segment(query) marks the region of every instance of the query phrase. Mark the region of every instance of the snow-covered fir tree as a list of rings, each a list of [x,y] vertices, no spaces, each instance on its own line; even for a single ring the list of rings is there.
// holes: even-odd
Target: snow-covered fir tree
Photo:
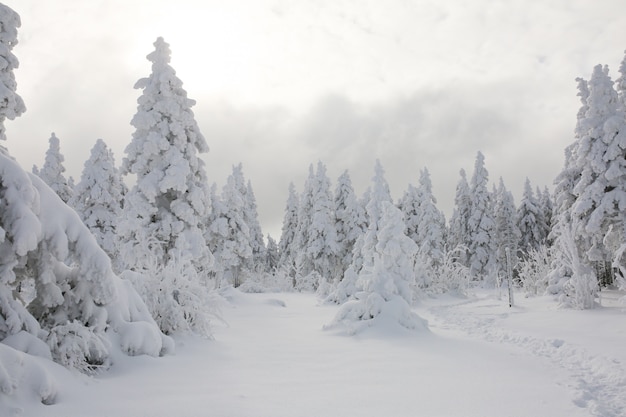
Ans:
[[[366,211],[367,223],[367,232],[359,236],[354,246],[352,261],[345,273],[343,279],[329,295],[326,301],[341,304],[350,299],[362,288],[362,283],[359,278],[359,273],[365,268],[373,268],[375,247],[377,243],[377,236],[384,203],[393,203],[389,187],[384,175],[384,170],[379,160],[377,160],[375,166],[375,174],[372,180],[372,184],[364,195],[364,199],[367,199]]]
[[[465,169],[460,169],[460,178],[457,184],[454,202],[454,209],[449,223],[448,240],[448,249],[455,252],[455,257],[462,265],[469,266],[469,258],[468,249],[470,244],[469,223],[469,219],[471,211],[471,198],[469,184],[468,184]]]
[[[495,225],[494,216],[491,209],[490,194],[487,187],[488,179],[488,172],[484,165],[484,155],[479,151],[476,158],[474,171],[470,183],[470,194],[471,198],[470,211],[468,220],[469,252],[469,264],[470,270],[475,279],[484,280],[492,271],[495,266]]]
[[[80,181],[76,185],[73,196],[69,203],[76,211],[95,237],[100,247],[104,249],[111,259],[115,268],[119,273],[120,263],[119,243],[117,233],[117,227],[122,214],[123,202],[127,189],[115,164],[114,155],[102,139],[98,139],[91,151],[89,159],[85,162]]]
[[[248,180],[245,191],[245,209],[244,214],[245,220],[249,227],[252,251],[252,256],[250,265],[247,267],[252,271],[264,271],[267,257],[265,243],[258,217],[258,210],[256,200],[251,181]]]
[[[49,140],[49,148],[46,153],[44,164],[40,170],[33,166],[33,172],[37,175],[49,186],[57,193],[62,200],[66,203],[72,198],[74,192],[73,187],[73,181],[71,177],[68,180],[63,174],[66,170],[63,164],[64,158],[60,150],[60,141],[53,132]]]
[[[359,281],[363,291],[360,295],[359,299],[345,303],[339,311],[330,327],[342,326],[351,334],[357,333],[373,325],[379,320],[384,319],[387,327],[391,321],[411,330],[426,329],[426,323],[413,312],[410,307],[413,301],[413,293],[412,288],[415,278],[415,258],[418,248],[414,241],[405,235],[405,226],[402,212],[389,201],[383,200],[379,206],[380,210],[376,229],[369,228],[366,234],[377,233],[377,237],[366,240],[376,242],[375,246],[367,248],[372,250],[371,255],[366,257],[372,259],[372,263],[365,265],[359,273]]]
[[[500,178],[498,187],[495,194],[495,204],[494,208],[496,232],[496,254],[499,273],[503,276],[507,270],[507,250],[508,248],[509,257],[508,261],[512,263],[511,267],[515,266],[517,255],[518,247],[520,240],[520,232],[516,222],[517,211],[512,193],[506,189],[503,179]]]
[[[298,225],[297,244],[299,255],[297,259],[298,269],[301,279],[309,281],[308,275],[314,273],[328,281],[332,281],[338,252],[337,238],[336,234],[334,206],[330,186],[330,181],[326,173],[326,167],[322,162],[318,162],[315,174],[311,166],[301,199],[298,217],[299,221]],[[310,286],[306,284],[304,288]],[[318,285],[314,282],[313,286]]]
[[[531,187],[530,180],[526,177],[523,194],[516,215],[516,223],[520,233],[519,249],[523,255],[532,250],[536,250],[545,242],[545,221],[543,217],[543,211]]]
[[[214,254],[217,265],[218,282],[222,284],[229,283],[236,287],[243,283],[248,266],[252,264],[253,251],[249,225],[246,221],[246,198],[242,191],[246,189],[241,165],[233,166],[232,172],[223,188],[219,202],[214,203],[214,219],[210,226],[211,233],[216,241]]]
[[[357,239],[353,253],[353,260],[351,266],[355,272],[359,272],[364,266],[371,266],[373,261],[372,254],[376,243],[376,238],[379,227],[379,222],[382,215],[382,207],[384,202],[393,202],[391,195],[389,186],[385,178],[385,173],[380,161],[376,159],[375,168],[375,174],[372,179],[372,183],[368,193],[368,200],[365,207],[368,227],[367,232]]]
[[[366,226],[365,212],[360,204],[354,191],[348,171],[344,171],[339,177],[337,182],[334,200],[335,226],[337,238],[338,252],[336,266],[335,277],[340,280],[352,261],[352,253],[357,239],[364,233]]]
[[[180,80],[171,66],[169,45],[159,37],[154,44],[155,50],[146,57],[152,64],[152,71],[149,77],[140,79],[134,87],[143,91],[138,100],[137,112],[130,123],[135,129],[122,164],[122,173],[136,176],[136,182],[126,195],[123,224],[120,228],[126,267],[144,275],[142,290],[154,315],[162,329],[168,333],[189,330],[208,333],[208,320],[206,296],[207,290],[201,283],[206,276],[213,259],[205,240],[202,228],[210,210],[209,190],[203,161],[199,158],[198,153],[207,152],[208,146],[198,127],[191,108],[196,102],[188,98]]]
[[[423,287],[427,287],[433,281],[436,269],[443,263],[445,248],[445,218],[443,214],[436,206],[437,202],[432,190],[432,184],[428,169],[424,168],[420,174],[418,189],[419,203],[419,208],[417,214],[417,240],[414,239],[418,246],[419,262],[420,268],[418,272],[417,283]]]
[[[21,25],[20,16],[7,6],[0,4],[0,58],[3,64],[0,67],[0,102],[0,141],[5,141],[7,139],[4,124],[6,119],[12,120],[19,116],[27,110],[21,97],[16,91],[17,85],[13,71],[19,67],[19,62],[16,56],[12,53],[12,49],[18,44],[17,30]],[[4,148],[0,142],[0,151]]]
[[[296,266],[295,262],[297,257],[296,238],[298,231],[298,223],[299,197],[296,191],[294,184],[290,182],[288,190],[288,196],[285,208],[279,244],[279,268],[283,270],[285,274],[291,277],[295,280]]]
[[[265,271],[269,273],[275,273],[279,265],[279,248],[277,243],[273,237],[269,234],[267,235],[266,256]]]
[[[543,191],[537,189],[538,197],[538,201],[543,217],[543,221],[541,225],[542,231],[542,239],[546,245],[550,245],[549,237],[551,232],[554,213],[554,204],[552,195],[548,188],[544,187]]]

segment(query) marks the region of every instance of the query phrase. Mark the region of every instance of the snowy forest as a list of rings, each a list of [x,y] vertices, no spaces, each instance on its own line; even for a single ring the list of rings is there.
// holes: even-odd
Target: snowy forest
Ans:
[[[578,78],[579,112],[572,116],[572,142],[564,151],[564,165],[559,175],[540,186],[526,182],[521,200],[517,203],[501,178],[491,182],[483,153],[477,151],[473,173],[460,170],[452,215],[448,220],[437,206],[428,169],[422,167],[417,184],[409,185],[400,199],[393,201],[381,162],[372,167],[371,185],[363,195],[356,195],[348,170],[332,183],[322,160],[311,163],[305,184],[290,184],[280,236],[265,235],[259,222],[253,181],[245,177],[243,165],[234,166],[225,184],[219,186],[208,178],[201,155],[210,149],[191,108],[196,102],[189,97],[170,62],[171,52],[165,40],[159,37],[147,57],[153,70],[134,85],[140,93],[135,114],[128,117],[134,130],[119,164],[103,138],[96,141],[79,179],[66,177],[61,132],[51,134],[44,165],[27,170],[10,155],[11,137],[6,136],[5,123],[26,112],[14,75],[19,15],[0,3],[0,140],[0,340],[0,391],[9,396],[26,389],[35,391],[43,404],[54,404],[58,391],[41,362],[27,359],[35,356],[91,376],[109,368],[118,351],[130,356],[148,355],[156,357],[174,353],[178,335],[192,334],[212,338],[212,324],[219,319],[221,290],[233,287],[242,292],[312,292],[326,303],[342,306],[330,326],[355,334],[384,314],[407,329],[418,329],[426,325],[410,308],[417,301],[432,294],[462,294],[472,287],[509,288],[529,297],[549,294],[559,307],[584,310],[596,307],[598,294],[607,288],[626,289],[626,58],[622,61],[617,79],[613,82],[607,66],[595,66],[589,79]]]

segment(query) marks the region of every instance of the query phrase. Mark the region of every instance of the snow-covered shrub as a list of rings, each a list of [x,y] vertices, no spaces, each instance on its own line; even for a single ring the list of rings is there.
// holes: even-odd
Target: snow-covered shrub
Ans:
[[[465,294],[469,287],[471,279],[471,274],[469,268],[462,263],[460,259],[464,258],[466,250],[465,247],[460,246],[444,253],[442,264],[436,270],[432,284],[429,288],[429,291],[441,294],[446,293]]]
[[[552,269],[552,259],[550,249],[544,245],[540,245],[537,249],[532,248],[528,250],[523,258],[518,261],[516,269],[518,273],[518,277],[524,289],[527,296],[534,296],[539,294],[543,294],[546,290],[548,285],[548,277]]]
[[[195,271],[188,262],[170,262],[165,265],[161,265],[154,260],[152,268],[141,273],[130,271],[124,271],[121,276],[129,280],[144,300],[149,311],[161,330],[168,335],[178,333],[190,332],[211,337],[211,319],[218,315],[217,306],[212,303],[214,299],[207,285],[202,285]]]
[[[312,271],[308,274],[303,276],[301,275],[296,276],[296,283],[295,290],[299,292],[316,292],[317,288],[320,281],[320,274],[315,271]]]
[[[75,369],[83,373],[92,374],[98,371],[100,367],[108,367],[107,361],[110,347],[108,341],[104,338],[104,334],[96,332],[94,329],[86,327],[81,323],[75,320],[66,324],[56,326],[50,330],[47,338],[47,342],[53,355],[53,359],[58,363],[68,368]]]

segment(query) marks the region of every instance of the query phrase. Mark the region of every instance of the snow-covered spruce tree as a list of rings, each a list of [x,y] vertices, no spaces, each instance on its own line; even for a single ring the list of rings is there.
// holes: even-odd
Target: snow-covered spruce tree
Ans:
[[[469,246],[469,266],[472,274],[476,280],[485,280],[494,270],[496,261],[495,256],[496,251],[495,246],[495,225],[494,216],[491,209],[490,198],[490,194],[487,187],[488,179],[488,173],[484,165],[484,157],[482,153],[478,151],[476,159],[474,171],[470,184],[470,193],[471,199],[470,212],[468,220]]]
[[[261,227],[259,222],[256,198],[252,187],[252,183],[248,180],[245,192],[245,209],[244,214],[245,220],[249,227],[252,251],[251,263],[248,266],[248,270],[260,272],[265,270],[267,254],[266,253],[266,248]]]
[[[405,227],[402,212],[389,201],[383,201],[377,230],[369,229],[367,233],[377,233],[376,238],[369,240],[377,242],[372,248],[371,258],[373,263],[365,265],[358,275],[363,291],[359,295],[359,299],[346,302],[339,311],[331,324],[327,328],[343,327],[349,334],[355,334],[382,321],[385,327],[395,324],[411,330],[424,330],[428,328],[425,321],[411,311],[412,297],[412,288],[415,276],[414,263],[418,248],[414,241],[405,235]]]
[[[581,176],[574,188],[576,199],[572,207],[572,216],[574,231],[584,252],[584,258],[595,267],[598,279],[610,283],[612,274],[610,266],[612,258],[611,248],[606,246],[605,239],[615,226],[618,230],[619,240],[624,240],[623,223],[623,213],[626,208],[626,194],[624,188],[624,147],[626,147],[626,120],[623,112],[619,111],[619,102],[618,95],[608,74],[608,68],[597,65],[588,84],[589,94],[587,101],[588,110],[581,122],[582,133],[577,150],[577,161],[581,169]]]
[[[469,266],[469,258],[468,249],[470,244],[469,223],[469,219],[471,211],[471,198],[469,185],[467,181],[465,169],[460,169],[460,178],[456,186],[455,205],[449,224],[448,237],[448,250],[454,252],[454,258],[463,265]]]
[[[540,246],[544,244],[545,238],[545,223],[542,210],[537,199],[534,194],[529,179],[526,177],[523,194],[516,215],[516,223],[520,233],[519,249],[522,257],[531,250],[537,250]]]
[[[140,275],[133,274],[135,281],[145,298],[154,317],[165,332],[192,331],[207,333],[212,304],[207,300],[208,291],[203,282],[213,261],[201,228],[210,211],[209,191],[203,162],[197,153],[209,151],[205,139],[200,132],[191,108],[196,102],[188,98],[180,80],[171,66],[169,45],[160,37],[154,44],[155,50],[146,57],[152,64],[152,74],[136,83],[135,88],[144,90],[138,100],[137,112],[130,123],[135,129],[122,164],[122,175],[136,175],[136,182],[126,195],[123,221],[119,229],[123,243],[122,250],[126,267]]]
[[[24,171],[3,146],[0,150],[0,265],[0,388],[5,395],[11,395],[25,389],[37,396],[46,404],[54,403],[58,388],[42,366],[42,360],[51,359],[84,372],[91,372],[109,363],[112,351],[119,348],[127,353],[159,355],[173,349],[173,342],[161,333],[133,288],[113,274],[108,258],[75,212],[69,207],[38,177]],[[0,3],[0,59],[10,64],[2,69],[5,81],[3,93],[7,99],[3,101],[0,131],[4,133],[3,118],[18,115],[25,110],[21,99],[17,99],[13,75],[3,72],[17,67],[17,61],[10,51],[15,39],[19,16],[9,8]],[[44,357],[33,362],[33,356]],[[33,355],[25,355],[17,350],[22,350]]]
[[[119,273],[121,265],[117,227],[122,214],[123,202],[127,189],[115,164],[114,155],[102,139],[98,139],[91,151],[90,158],[85,162],[80,181],[75,187],[74,194],[69,203],[76,211],[95,237],[99,245],[110,257],[115,270]]]
[[[275,273],[278,267],[279,263],[279,249],[277,243],[272,236],[268,234],[267,237],[266,256],[265,271],[271,274]]]
[[[64,158],[60,150],[60,141],[53,132],[49,140],[49,148],[46,153],[44,164],[40,170],[33,166],[33,172],[37,175],[51,188],[57,193],[62,200],[66,203],[72,198],[74,192],[73,187],[73,182],[72,178],[66,179],[63,173],[66,171],[63,164]]]
[[[559,244],[562,232],[570,231],[572,226],[572,216],[571,211],[577,196],[574,189],[580,178],[582,169],[577,160],[577,149],[584,133],[583,122],[588,109],[587,100],[589,96],[588,82],[581,78],[577,78],[578,96],[581,102],[581,106],[577,114],[577,120],[574,132],[575,141],[564,149],[564,167],[554,180],[555,187],[554,192],[555,196],[553,222],[548,239],[554,243],[556,248]],[[562,294],[564,290],[564,285],[572,274],[567,263],[559,262],[559,258],[555,256],[553,268],[549,276],[549,283],[546,291],[551,294]],[[567,246],[570,242],[564,242]]]
[[[505,276],[507,269],[507,247],[509,252],[509,260],[512,268],[516,264],[518,247],[520,239],[520,232],[516,222],[516,216],[517,212],[512,193],[506,189],[503,179],[500,178],[498,187],[495,196],[495,206],[494,210],[496,227],[496,252],[498,271],[501,277]]]
[[[305,186],[300,204],[297,243],[299,254],[296,265],[301,276],[296,278],[296,287],[301,290],[313,288],[317,288],[317,283],[314,278],[333,281],[334,266],[336,262],[338,251],[335,223],[334,205],[330,189],[330,181],[326,173],[326,167],[322,162],[318,162],[317,169],[313,175],[312,165]],[[298,283],[298,278],[303,281]]]
[[[418,190],[419,199],[418,222],[417,232],[418,256],[420,267],[418,272],[417,281],[418,285],[427,286],[431,283],[435,276],[437,268],[442,265],[444,257],[445,245],[445,218],[443,214],[436,206],[437,202],[432,190],[432,184],[428,169],[424,168],[420,174]]]
[[[19,67],[19,61],[12,52],[13,47],[17,45],[18,41],[17,36],[17,30],[21,25],[20,16],[7,6],[0,4],[0,57],[3,64],[0,67],[0,141],[6,140],[6,134],[4,123],[6,119],[12,120],[19,116],[27,110],[22,99],[16,92],[17,85],[13,71]],[[0,142],[0,152],[4,149]]]
[[[337,238],[338,250],[337,261],[335,267],[335,278],[340,281],[351,262],[353,249],[358,238],[363,234],[366,229],[365,213],[358,201],[352,185],[348,171],[344,171],[338,179],[334,198],[335,226]]]
[[[238,287],[244,282],[247,265],[251,264],[253,254],[250,229],[245,219],[246,202],[241,190],[245,190],[244,180],[241,165],[233,166],[232,172],[223,188],[221,197],[213,206],[213,220],[210,226],[210,230],[215,242],[215,250],[214,254],[217,265],[217,276],[219,285],[229,284]]]
[[[554,213],[554,204],[552,195],[546,186],[543,191],[537,189],[537,193],[539,197],[538,202],[543,215],[543,221],[541,225],[542,231],[542,239],[548,247],[551,243],[549,236],[551,232]]]
[[[294,288],[295,287],[296,265],[297,250],[296,245],[296,238],[298,230],[298,221],[299,197],[296,191],[293,183],[289,183],[289,191],[284,214],[279,245],[279,268],[285,276],[291,277]]]
[[[363,197],[367,198],[366,210],[367,224],[367,232],[359,236],[354,246],[352,262],[344,274],[344,278],[329,295],[326,300],[333,303],[341,304],[353,297],[356,292],[360,290],[362,284],[360,283],[359,274],[363,268],[372,268],[374,260],[373,257],[374,249],[377,243],[377,235],[379,228],[379,224],[382,214],[382,207],[385,202],[393,203],[388,184],[384,176],[384,169],[378,159],[375,166],[375,174],[372,180],[372,185]]]

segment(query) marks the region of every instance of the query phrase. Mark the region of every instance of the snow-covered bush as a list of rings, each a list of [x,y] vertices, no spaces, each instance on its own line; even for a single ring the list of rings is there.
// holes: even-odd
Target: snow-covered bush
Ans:
[[[444,253],[442,264],[436,270],[433,281],[428,290],[437,294],[449,293],[453,293],[461,295],[466,294],[472,278],[469,268],[462,263],[460,259],[464,258],[466,251],[465,247],[460,246]]]
[[[518,277],[524,289],[527,296],[533,296],[544,293],[548,285],[548,277],[552,269],[552,259],[550,250],[546,245],[542,245],[535,249],[532,248],[527,251],[524,256],[517,264],[516,269],[518,273]]]

